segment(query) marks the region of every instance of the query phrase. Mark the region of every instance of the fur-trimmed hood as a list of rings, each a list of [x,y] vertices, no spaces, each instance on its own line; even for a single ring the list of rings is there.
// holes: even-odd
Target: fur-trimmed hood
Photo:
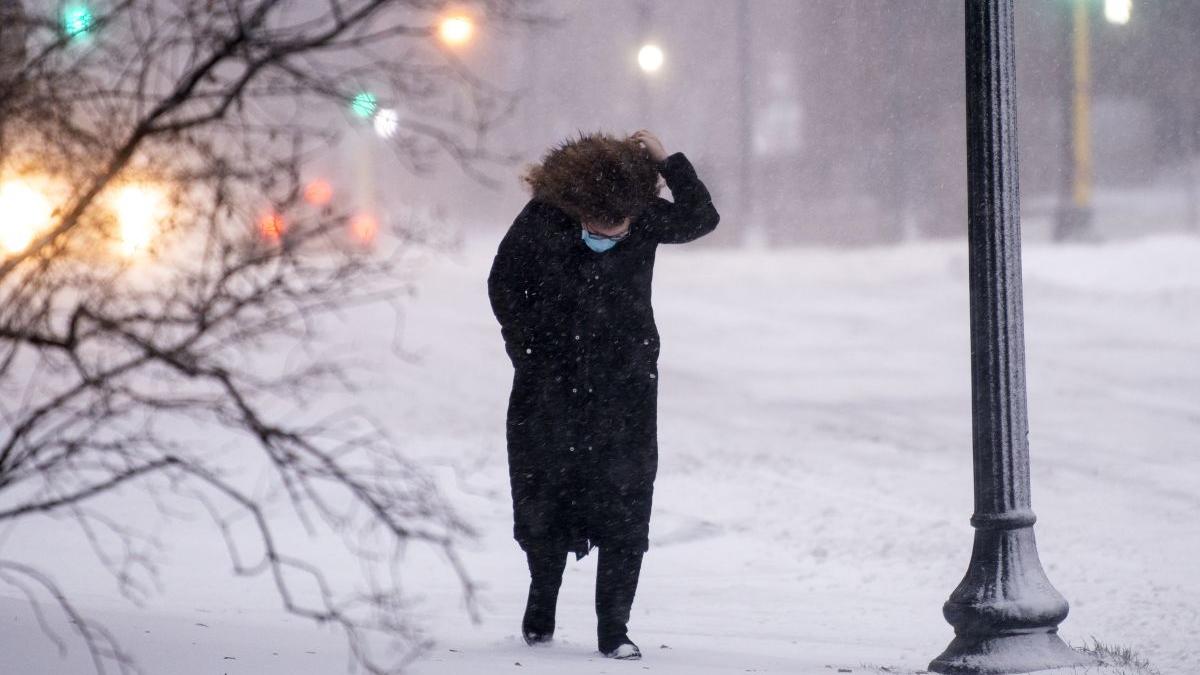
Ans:
[[[619,138],[602,132],[587,134],[581,132],[578,137],[565,140],[548,151],[539,163],[529,167],[523,177],[534,199],[551,205],[580,221],[588,220],[603,224],[615,224],[627,217],[635,217],[656,200],[660,189],[658,165],[638,142],[630,137]]]

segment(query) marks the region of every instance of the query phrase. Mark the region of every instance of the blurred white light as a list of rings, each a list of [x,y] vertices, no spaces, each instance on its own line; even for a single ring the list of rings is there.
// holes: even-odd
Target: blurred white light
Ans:
[[[657,45],[651,44],[647,44],[640,48],[637,57],[638,63],[643,71],[649,73],[656,72],[661,69],[664,61],[664,55],[662,50]]]
[[[384,108],[379,110],[375,115],[373,123],[374,129],[379,136],[386,139],[393,137],[396,132],[398,127],[399,117],[396,110],[388,108]]]
[[[30,244],[36,234],[50,227],[54,209],[46,195],[25,181],[17,179],[3,182],[0,186],[0,252],[15,253],[22,251]]]
[[[119,250],[125,255],[130,256],[135,255],[147,248],[155,233],[156,228],[166,215],[166,198],[159,189],[142,185],[128,185],[119,189],[113,197],[112,206],[118,222]]]
[[[444,42],[450,45],[463,45],[471,39],[474,31],[474,25],[470,18],[463,16],[450,16],[443,19],[439,26],[439,35]]]
[[[1108,22],[1119,25],[1125,25],[1130,21],[1132,12],[1132,0],[1106,0],[1105,5],[1105,16]]]

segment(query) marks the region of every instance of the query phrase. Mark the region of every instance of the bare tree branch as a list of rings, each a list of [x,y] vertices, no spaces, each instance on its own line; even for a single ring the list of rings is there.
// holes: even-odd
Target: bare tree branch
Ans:
[[[392,565],[412,543],[436,547],[462,586],[469,611],[475,613],[474,588],[455,546],[475,533],[444,500],[421,465],[403,456],[387,433],[340,393],[354,389],[352,361],[318,354],[284,367],[272,361],[280,348],[315,344],[336,312],[364,303],[396,303],[412,282],[417,254],[429,246],[424,233],[404,223],[382,232],[370,248],[347,233],[355,213],[349,204],[306,204],[304,188],[312,166],[353,122],[345,110],[360,89],[402,112],[391,147],[409,166],[420,171],[437,152],[487,182],[486,164],[511,159],[489,149],[488,132],[512,110],[514,95],[488,84],[437,42],[434,28],[445,3],[433,0],[225,0],[198,2],[120,0],[109,3],[83,36],[65,34],[49,5],[0,0],[0,184],[36,185],[54,206],[49,222],[15,250],[0,249],[0,523],[45,516],[72,519],[123,595],[139,603],[156,589],[158,564],[152,540],[107,511],[103,496],[138,487],[165,518],[177,518],[196,502],[204,508],[239,575],[269,578],[287,612],[343,628],[354,660],[369,673],[395,673],[428,645],[405,611],[397,572],[365,574],[366,590],[344,590],[320,568],[283,544],[273,503],[280,502],[310,531],[337,535],[366,565]],[[48,595],[76,627],[98,672],[132,669],[132,662],[103,628],[84,619],[46,572],[0,558],[0,577],[32,600]],[[154,190],[161,202],[153,238],[131,258],[117,252],[123,226],[115,195],[130,186]],[[467,6],[480,22],[494,26],[536,20],[519,0],[477,0]],[[269,490],[252,489],[243,478],[246,461],[270,471]],[[248,527],[257,550],[238,544]],[[39,605],[36,619],[53,635]],[[196,428],[213,442],[196,442]]]

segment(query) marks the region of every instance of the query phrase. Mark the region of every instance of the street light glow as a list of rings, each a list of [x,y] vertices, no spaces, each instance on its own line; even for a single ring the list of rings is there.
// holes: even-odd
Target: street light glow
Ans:
[[[661,48],[653,44],[647,44],[642,46],[638,53],[637,58],[639,66],[644,72],[651,73],[656,72],[661,69],[664,61],[664,54]]]
[[[441,40],[450,46],[459,46],[469,42],[474,32],[474,25],[470,17],[459,15],[445,17],[439,24],[438,33]]]
[[[262,239],[269,243],[278,243],[284,235],[287,229],[287,223],[283,216],[274,210],[269,210],[261,215],[258,224],[259,233]]]
[[[317,178],[313,180],[306,185],[303,196],[306,202],[313,206],[322,207],[327,205],[331,202],[333,195],[333,189],[330,183],[326,180]]]
[[[93,28],[94,18],[92,10],[86,3],[76,2],[65,5],[61,12],[62,31],[69,37],[76,38],[82,38],[87,36]]]
[[[351,112],[356,116],[363,119],[368,119],[375,115],[378,107],[377,99],[375,95],[368,91],[361,91],[354,96],[350,104]]]
[[[152,239],[157,228],[166,215],[166,199],[161,190],[146,185],[128,185],[119,189],[114,196],[111,203],[118,222],[119,251],[126,256],[133,256],[145,250]]]
[[[47,196],[24,180],[18,179],[0,183],[0,252],[11,254],[25,250],[37,234],[50,226],[53,215],[53,208]]]
[[[376,114],[373,123],[374,129],[381,138],[388,139],[392,138],[398,129],[399,116],[396,110],[389,108],[382,108]]]
[[[1130,21],[1132,12],[1132,0],[1105,0],[1105,14],[1106,20],[1110,23],[1118,25],[1125,25]]]
[[[356,215],[349,223],[349,227],[350,233],[355,240],[361,244],[368,245],[373,243],[379,231],[380,227],[378,219],[370,213],[363,212]]]

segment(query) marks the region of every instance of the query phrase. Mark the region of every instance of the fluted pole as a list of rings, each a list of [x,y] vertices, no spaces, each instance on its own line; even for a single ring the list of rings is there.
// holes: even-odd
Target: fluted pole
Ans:
[[[1035,517],[1031,509],[1024,356],[1012,0],[966,0],[966,85],[968,177],[968,221],[975,512],[970,521],[975,529],[972,557],[966,575],[944,606],[944,614],[957,635],[943,654],[931,663],[929,670],[940,673],[1020,673],[1086,663],[1057,636],[1057,625],[1067,616],[1068,604],[1047,579],[1038,557],[1033,529]]]
[[[750,0],[739,0],[736,9],[736,55],[738,86],[738,190],[737,231],[735,235],[739,243],[745,244],[754,226],[751,221],[753,183],[751,157],[753,150],[752,97],[751,28],[751,11]]]

